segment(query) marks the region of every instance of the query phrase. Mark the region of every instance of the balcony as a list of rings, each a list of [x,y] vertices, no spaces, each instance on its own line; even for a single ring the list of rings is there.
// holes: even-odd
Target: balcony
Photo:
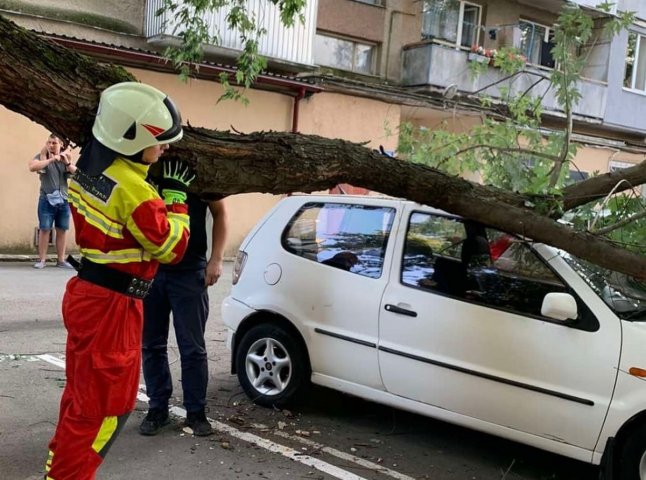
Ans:
[[[544,75],[549,75],[549,71],[529,68],[527,71],[515,76],[513,80],[506,80],[494,85],[506,76],[497,68],[489,67],[485,73],[475,77],[470,73],[468,55],[466,51],[431,43],[408,46],[403,52],[402,85],[409,87],[435,87],[441,89],[454,85],[461,94],[468,95],[476,92],[495,98],[500,98],[500,87],[510,88],[512,93],[521,94],[527,90]],[[574,109],[575,115],[600,121],[604,116],[608,91],[606,83],[582,79],[579,86],[582,97]],[[543,81],[531,89],[530,94],[535,97],[545,95],[542,102],[545,113],[559,115],[563,113],[556,100],[553,89],[547,92],[549,81]]]
[[[269,60],[283,64],[305,65],[309,66],[313,64],[312,57],[312,48],[316,27],[317,0],[308,1],[303,11],[304,23],[296,21],[293,27],[287,28],[281,24],[279,9],[267,0],[247,0],[247,7],[255,16],[257,24],[265,28],[267,32],[259,41],[259,52]],[[205,51],[235,58],[242,51],[243,45],[238,31],[230,29],[226,20],[229,10],[224,8],[209,15],[206,20],[209,26],[209,34],[219,39],[219,46],[206,46]],[[149,43],[162,47],[177,44],[178,38],[173,33],[176,23],[176,19],[155,16],[155,12],[162,6],[162,0],[146,0],[145,30],[144,34]]]
[[[585,8],[596,9],[598,4],[602,3],[602,0],[518,0],[519,3],[529,6],[557,13],[561,11],[563,7],[566,3],[575,4]],[[617,13],[616,1],[614,6],[613,4],[610,9],[610,13],[615,14]]]

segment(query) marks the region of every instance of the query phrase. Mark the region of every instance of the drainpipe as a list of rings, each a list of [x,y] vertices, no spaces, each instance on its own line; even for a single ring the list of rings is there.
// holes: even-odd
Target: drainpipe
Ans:
[[[301,87],[298,91],[294,98],[293,109],[292,122],[292,126],[291,133],[298,133],[299,108],[300,102],[305,96],[305,87]]]

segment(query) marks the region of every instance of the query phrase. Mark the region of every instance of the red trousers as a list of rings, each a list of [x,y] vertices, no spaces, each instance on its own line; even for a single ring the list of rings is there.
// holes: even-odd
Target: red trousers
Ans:
[[[95,473],[135,405],[140,373],[143,314],[142,301],[106,289],[75,277],[68,282],[63,302],[63,320],[68,333],[66,352],[66,371],[67,381],[61,400],[58,424],[53,438],[50,443],[46,479],[51,480],[90,480],[95,478]]]

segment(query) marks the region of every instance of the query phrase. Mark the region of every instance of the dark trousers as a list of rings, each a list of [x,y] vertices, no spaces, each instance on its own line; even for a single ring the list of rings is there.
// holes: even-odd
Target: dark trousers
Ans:
[[[143,370],[150,408],[167,408],[172,392],[172,380],[168,361],[167,348],[169,329],[169,319],[171,311],[180,355],[182,376],[183,404],[188,413],[203,409],[206,403],[206,391],[208,380],[208,369],[204,335],[209,309],[207,289],[205,285],[205,270],[193,271],[166,270],[160,269],[144,302],[143,357]]]

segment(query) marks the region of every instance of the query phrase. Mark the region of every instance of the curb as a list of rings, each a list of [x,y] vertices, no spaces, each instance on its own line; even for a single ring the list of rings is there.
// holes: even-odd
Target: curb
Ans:
[[[0,254],[0,262],[37,262],[39,259],[38,255],[34,254]],[[47,261],[55,262],[57,259],[57,255],[47,255]]]

